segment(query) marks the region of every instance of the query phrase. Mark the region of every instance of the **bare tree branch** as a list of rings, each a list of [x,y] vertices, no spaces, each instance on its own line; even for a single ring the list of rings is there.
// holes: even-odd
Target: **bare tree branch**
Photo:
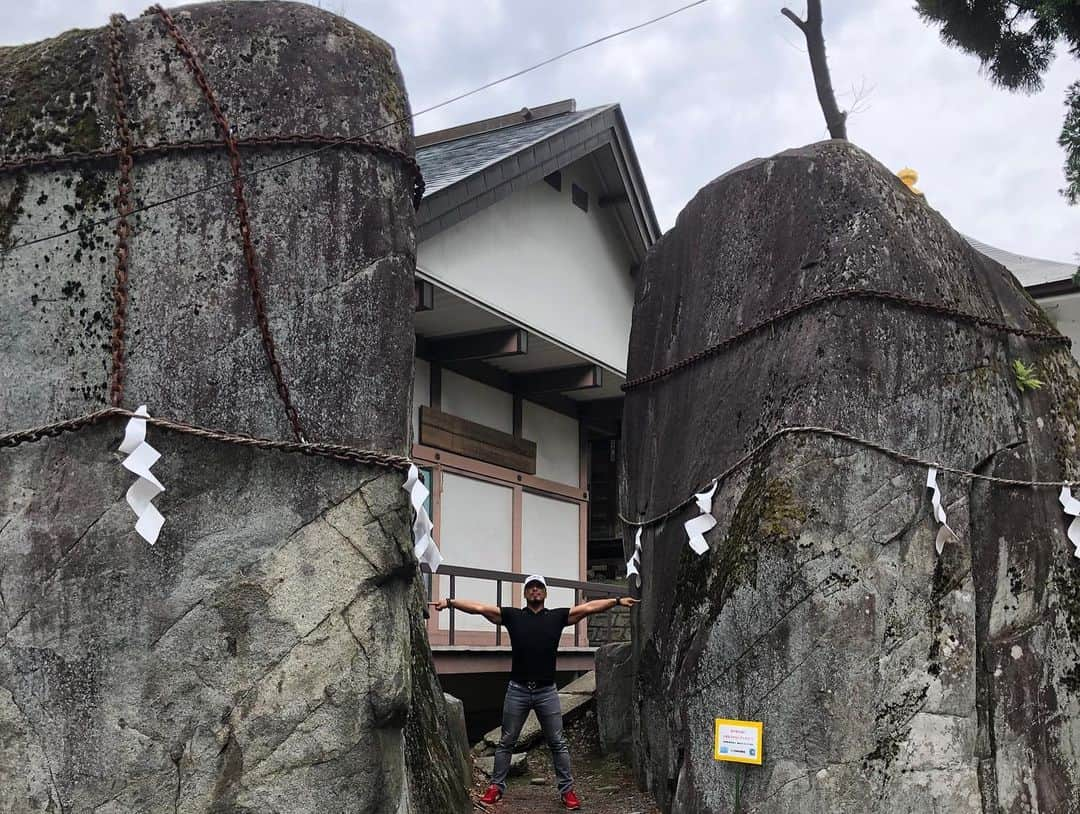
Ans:
[[[845,113],[848,119],[865,112],[872,107],[868,102],[876,88],[873,84],[869,86],[864,75],[859,86],[852,85],[851,94],[851,101]],[[842,97],[846,94],[838,94]]]
[[[785,7],[781,9],[781,14],[789,19],[801,30],[805,32],[805,23],[793,12]]]
[[[847,140],[846,121],[847,114],[839,109],[831,82],[827,61],[822,26],[822,7],[821,0],[807,0],[807,20],[803,20],[786,7],[781,9],[781,14],[793,22],[805,34],[818,100],[824,115],[831,138]]]

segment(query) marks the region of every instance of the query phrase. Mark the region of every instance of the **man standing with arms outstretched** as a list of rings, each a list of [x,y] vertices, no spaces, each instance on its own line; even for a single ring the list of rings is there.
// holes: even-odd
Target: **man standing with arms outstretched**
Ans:
[[[511,755],[530,709],[535,711],[553,758],[560,796],[566,809],[580,809],[580,802],[573,789],[569,753],[563,733],[561,706],[555,683],[556,655],[563,629],[591,615],[609,610],[618,605],[632,606],[640,601],[629,597],[598,599],[568,608],[546,609],[547,586],[543,575],[531,575],[526,580],[524,590],[526,608],[500,607],[470,600],[448,598],[432,604],[440,611],[449,607],[471,614],[481,615],[493,623],[505,625],[510,637],[512,652],[512,668],[504,702],[500,744],[496,752],[491,784],[481,799],[483,803],[492,804],[498,801],[505,791]]]

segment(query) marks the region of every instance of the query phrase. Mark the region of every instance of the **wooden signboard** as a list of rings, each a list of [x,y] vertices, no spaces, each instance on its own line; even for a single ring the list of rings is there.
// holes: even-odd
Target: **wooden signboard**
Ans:
[[[420,406],[419,442],[424,445],[444,450],[528,474],[536,474],[536,443],[443,412],[429,406]]]

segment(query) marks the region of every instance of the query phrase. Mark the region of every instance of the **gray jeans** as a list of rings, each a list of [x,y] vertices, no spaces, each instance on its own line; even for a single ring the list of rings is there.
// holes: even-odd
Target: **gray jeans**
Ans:
[[[492,784],[505,791],[511,756],[529,711],[535,711],[547,743],[551,751],[560,794],[573,787],[569,753],[563,733],[562,713],[557,688],[553,685],[532,690],[512,680],[508,686],[504,702],[501,739],[495,754]]]

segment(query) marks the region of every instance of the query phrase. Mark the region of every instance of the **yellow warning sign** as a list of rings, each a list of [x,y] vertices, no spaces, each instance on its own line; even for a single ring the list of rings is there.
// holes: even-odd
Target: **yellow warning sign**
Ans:
[[[763,726],[762,722],[733,720],[717,718],[715,722],[715,735],[714,758],[719,761],[725,761],[758,765],[762,765],[762,748]]]

